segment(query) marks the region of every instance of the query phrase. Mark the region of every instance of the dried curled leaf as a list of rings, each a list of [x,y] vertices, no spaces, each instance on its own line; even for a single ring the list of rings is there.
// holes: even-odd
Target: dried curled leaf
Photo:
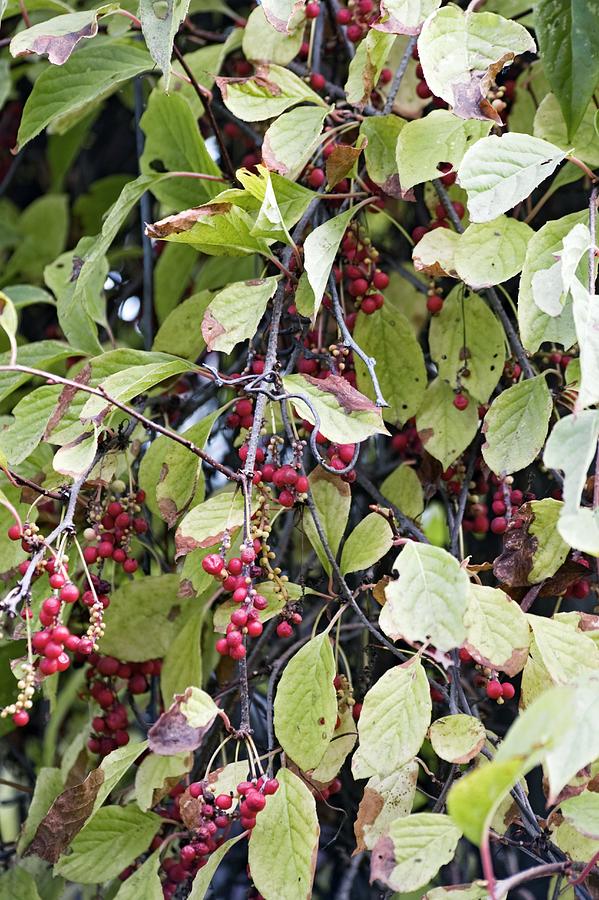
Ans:
[[[93,770],[83,782],[62,792],[54,801],[39,825],[32,841],[24,855],[36,855],[53,864],[57,862],[62,853],[66,850],[92,813],[97,795],[104,781],[105,775],[103,769],[99,768]]]

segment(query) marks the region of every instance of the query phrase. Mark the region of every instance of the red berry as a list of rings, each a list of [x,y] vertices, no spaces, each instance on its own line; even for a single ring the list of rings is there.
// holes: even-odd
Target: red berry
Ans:
[[[275,778],[266,780],[263,787],[264,794],[269,795],[274,795],[279,787],[279,781]]]
[[[52,631],[52,640],[58,643],[64,644],[66,640],[70,635],[69,629],[64,625],[59,625],[54,627]]]
[[[377,290],[383,290],[388,287],[389,283],[389,277],[386,273],[379,270],[376,270],[373,277],[372,282],[374,286]]]
[[[443,298],[438,295],[435,294],[428,296],[426,304],[428,311],[432,314],[438,314],[443,308],[444,302]]]
[[[56,659],[44,658],[40,660],[39,667],[41,673],[46,676],[52,675],[58,671],[58,664]]]
[[[242,548],[240,556],[242,563],[246,564],[250,564],[255,561],[256,556],[256,552],[253,546],[247,546]]]
[[[231,615],[231,622],[234,626],[239,627],[243,627],[247,624],[248,618],[248,614],[244,609],[239,609],[234,611]]]
[[[324,76],[320,73],[313,73],[310,77],[310,84],[312,88],[316,91],[320,91],[324,89],[326,84],[326,80]],[[316,185],[317,188],[321,185]]]
[[[17,541],[21,539],[22,533],[21,526],[17,524],[13,524],[15,525],[10,526],[7,533],[10,540]]]
[[[240,819],[240,823],[241,827],[245,830],[251,830],[255,827],[256,823],[256,817],[243,817],[243,815]]]
[[[233,804],[232,796],[226,794],[222,794],[217,796],[214,802],[217,808],[223,810],[227,810],[231,808]]]
[[[250,416],[253,412],[253,404],[251,400],[246,398],[243,398],[237,401],[235,408],[236,413],[241,417]],[[248,446],[243,444],[239,451],[240,459],[244,462],[247,457],[248,451]]]
[[[356,297],[363,296],[368,289],[369,285],[367,281],[362,277],[352,281],[348,288],[348,292],[352,297]]]
[[[298,493],[307,493],[309,489],[309,482],[307,477],[303,476],[299,476],[296,483],[295,488]]]
[[[502,696],[504,700],[510,700],[514,697],[515,693],[515,689],[513,685],[509,682],[504,682],[502,685]]]
[[[239,644],[229,648],[229,654],[233,659],[238,660],[244,658],[246,654],[246,650],[244,644]]]
[[[248,623],[247,628],[248,635],[253,638],[256,638],[260,636],[263,630],[263,627],[260,621],[255,619]]]
[[[115,525],[117,528],[124,529],[128,528],[131,524],[131,518],[128,514],[123,512],[115,518]]]
[[[126,573],[131,574],[137,571],[138,567],[138,563],[136,559],[128,558],[123,562],[123,568]]]
[[[308,183],[313,189],[317,189],[321,187],[325,182],[326,178],[324,171],[320,168],[313,168],[308,177]],[[313,75],[311,81],[316,77],[317,76]],[[324,82],[324,78],[321,75],[323,82]],[[324,83],[323,83],[322,87],[324,87]]]
[[[501,684],[498,680],[489,680],[486,686],[486,690],[487,696],[491,699],[496,700],[503,696],[503,688]]]
[[[282,490],[278,497],[278,501],[283,507],[287,508],[291,508],[294,504],[295,501],[293,496],[288,490]]]
[[[492,504],[492,509],[493,513],[497,516],[502,516],[506,512],[506,508],[505,503],[501,500],[494,500]]]
[[[463,411],[467,408],[469,404],[469,400],[467,396],[461,393],[457,393],[454,397],[453,402],[454,407],[459,411]]]
[[[355,703],[352,708],[352,716],[355,721],[358,721],[360,717],[362,711],[363,705],[362,703]]]
[[[108,515],[114,519],[120,515],[123,511],[123,507],[120,502],[116,501],[112,501],[108,506],[106,511]]]
[[[490,529],[493,534],[500,535],[506,532],[508,523],[506,518],[502,516],[491,519]]]
[[[347,37],[352,43],[356,43],[361,40],[363,32],[361,26],[355,23],[349,25],[347,29]]]
[[[319,16],[320,12],[320,4],[312,0],[312,2],[307,3],[305,9],[305,14],[307,19],[315,19]]]
[[[245,802],[248,808],[254,812],[258,812],[265,808],[266,803],[266,799],[263,794],[256,790],[249,793]]]
[[[255,609],[261,611],[268,607],[268,603],[267,599],[263,596],[258,594],[259,595],[254,596],[253,600],[253,604]]]
[[[202,569],[208,574],[215,576],[221,572],[224,566],[224,559],[218,554],[214,553],[207,556],[202,560]]]
[[[433,96],[432,92],[429,87],[425,81],[420,81],[416,87],[416,93],[419,98],[424,99],[428,99]]]
[[[98,551],[97,547],[93,546],[88,546],[83,549],[83,555],[84,559],[87,564],[92,564],[96,562],[98,557]]]
[[[352,14],[350,10],[346,8],[342,8],[337,11],[336,18],[337,23],[341,25],[348,25],[352,20]]]
[[[51,587],[55,589],[62,588],[66,581],[65,576],[60,572],[55,572],[50,576],[49,581]]]
[[[48,616],[55,617],[60,610],[61,606],[61,600],[57,597],[50,597],[43,601],[42,608],[43,612]]]
[[[590,586],[587,580],[583,579],[573,584],[570,590],[571,595],[577,599],[583,599],[589,594],[590,590]]]
[[[148,529],[148,524],[146,520],[140,517],[133,519],[133,525],[134,529],[137,534],[144,534]]]
[[[277,625],[276,632],[279,638],[287,638],[291,637],[293,633],[293,629],[291,625],[286,621],[282,621]]]
[[[29,715],[26,710],[20,710],[13,715],[12,719],[14,723],[17,727],[22,727],[26,726],[29,722]]]
[[[73,603],[79,598],[80,592],[78,587],[72,583],[69,582],[62,587],[60,591],[60,599],[64,602],[69,603]]]
[[[371,315],[378,309],[377,304],[373,297],[367,297],[362,301],[361,308],[360,306],[361,311],[367,315]]]
[[[57,668],[59,672],[66,671],[69,667],[71,663],[70,658],[66,652],[62,652],[56,661],[57,663]]]
[[[107,540],[105,536],[97,548],[97,551],[100,558],[105,559],[111,558],[113,551],[113,544]]]
[[[132,675],[128,682],[128,689],[131,694],[144,694],[148,689],[148,684],[144,675],[140,673]]]
[[[96,667],[99,673],[109,677],[117,675],[119,672],[120,664],[118,660],[113,657],[106,656],[99,659]]]
[[[232,575],[237,576],[241,574],[243,568],[243,564],[240,558],[236,557],[232,557],[227,564],[227,571]]]
[[[43,650],[49,641],[51,636],[50,632],[46,630],[42,630],[33,634],[32,639],[32,644],[33,648],[37,651]]]
[[[428,228],[421,226],[417,226],[412,230],[411,235],[412,239],[416,245],[428,232]]]

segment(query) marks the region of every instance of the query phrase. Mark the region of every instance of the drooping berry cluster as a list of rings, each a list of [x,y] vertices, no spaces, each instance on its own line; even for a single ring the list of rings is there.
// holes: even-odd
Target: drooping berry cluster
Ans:
[[[118,498],[119,488],[124,491],[125,485],[121,481],[112,484],[113,492],[103,503],[93,506],[89,513],[90,526],[84,532],[84,537],[88,544],[83,550],[85,561],[89,565],[109,559],[122,566],[125,573],[132,574],[137,571],[138,563],[131,555],[131,542],[135,535],[144,535],[148,529],[148,522],[140,515],[141,505],[145,499],[145,492],[141,490],[136,492],[124,493]]]
[[[102,713],[92,718],[92,733],[87,744],[89,751],[103,757],[119,747],[124,746],[130,741],[127,730],[129,723],[127,708],[119,698],[119,694],[126,692],[132,695],[140,695],[149,691],[148,677],[159,675],[161,670],[161,660],[157,659],[137,663],[120,661],[112,656],[103,656],[93,652],[89,658],[89,665],[86,671],[87,690],[91,698],[100,706]]]

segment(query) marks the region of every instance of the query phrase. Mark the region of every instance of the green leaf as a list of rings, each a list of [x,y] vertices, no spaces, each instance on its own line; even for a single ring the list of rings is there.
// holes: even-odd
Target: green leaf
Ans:
[[[152,350],[160,352],[167,352],[175,346],[179,356],[187,360],[195,361],[205,349],[206,344],[200,328],[198,326],[213,295],[208,291],[200,291],[185,300],[174,308],[166,317],[162,323],[155,337]],[[187,249],[175,244],[169,245],[167,249]]]
[[[277,689],[274,705],[274,725],[276,735],[286,754],[304,771],[314,769],[319,763],[334,733],[337,716],[337,699],[333,681],[335,674],[335,662],[329,636],[326,632],[313,638],[295,654],[285,668]],[[302,703],[296,702],[301,692]]]
[[[554,145],[535,137],[513,133],[507,133],[500,137],[493,135],[482,139],[466,152],[458,171],[458,182],[468,195],[468,210],[472,222],[489,222],[527,198],[557,167],[566,157],[567,153]]]
[[[346,758],[352,750],[357,740],[357,731],[350,706],[343,713],[339,712],[339,723],[317,767],[313,770],[311,778],[316,782],[327,783],[337,776]]]
[[[141,810],[146,811],[159,802],[170,789],[168,779],[178,780],[191,769],[193,758],[189,753],[182,753],[171,756],[161,756],[151,752],[141,762],[137,769],[135,780],[135,794],[137,803]]]
[[[538,653],[553,682],[558,685],[564,685],[570,683],[583,673],[591,674],[599,668],[599,648],[590,637],[569,624],[556,620],[529,614],[528,618],[534,637],[534,648]]]
[[[359,312],[354,330],[354,338],[365,353],[377,361],[376,372],[383,397],[390,406],[381,409],[384,420],[393,425],[402,425],[417,412],[425,393],[427,378],[423,352],[408,320],[401,310],[401,301],[387,295],[384,306],[371,316]],[[376,399],[371,377],[364,362],[356,354],[354,365],[359,389],[371,399]],[[402,361],[401,366],[396,363],[400,357]]]
[[[2,276],[3,282],[18,278],[35,282],[41,281],[45,265],[50,262],[63,251],[66,244],[68,229],[68,201],[65,195],[48,194],[33,201],[21,215],[17,223],[18,245],[3,271]]]
[[[92,432],[84,432],[77,439],[64,445],[56,452],[53,462],[53,467],[55,471],[77,480],[90,470],[96,456],[98,448],[98,431],[95,425]]]
[[[17,851],[21,857],[31,842],[37,830],[38,826],[48,811],[53,802],[62,791],[64,787],[64,782],[60,769],[49,767],[41,767],[37,774],[34,791],[29,807],[26,818],[17,843]]]
[[[320,419],[318,430],[331,441],[338,443],[353,443],[360,442],[376,433],[389,434],[383,423],[380,409],[340,376],[330,375],[325,379],[318,379],[305,375],[298,374],[283,377],[283,386],[291,396],[291,402],[298,415],[315,426],[316,422],[311,410],[299,397],[304,397],[308,400]]]
[[[105,217],[101,232],[87,250],[83,259],[73,259],[73,266],[77,271],[74,293],[72,297],[72,303],[85,302],[86,293],[95,283],[98,266],[103,264],[103,259],[134,206],[138,203],[144,193],[153,185],[168,178],[167,174],[158,176],[141,176],[125,185],[118,198]],[[78,56],[84,51],[79,51]]]
[[[319,828],[314,798],[307,786],[288,769],[280,769],[276,776],[280,785],[279,790],[267,800],[266,806],[257,819],[249,841],[249,865],[256,889],[267,898],[283,897],[287,900],[303,900],[311,895],[318,846]],[[273,855],[273,837],[277,835],[277,852]]]
[[[503,328],[496,317],[478,294],[467,294],[461,286],[456,286],[445,299],[442,310],[430,319],[429,344],[431,356],[437,365],[439,376],[450,383],[453,388],[465,387],[471,396],[483,404],[488,400],[502,375],[505,357],[505,336]],[[465,367],[469,374],[462,373]]]
[[[485,98],[496,74],[518,54],[536,51],[536,45],[528,31],[520,24],[489,12],[465,12],[453,4],[442,8],[428,18],[422,28],[418,41],[419,57],[425,80],[433,93],[447,102],[455,114],[467,119],[491,119],[501,123],[500,117]]]
[[[582,120],[588,104],[591,99],[599,81],[599,62],[593,49],[599,41],[599,5],[596,0],[539,0],[534,7],[535,11],[534,24],[539,43],[545,71],[553,91],[558,98],[571,140]],[[582,67],[580,59],[586,60]]]
[[[256,74],[245,79],[217,77],[216,82],[221,92],[225,105],[236,116],[246,122],[262,121],[278,116],[290,107],[302,102],[308,102],[321,107],[326,106],[325,101],[297,76],[289,70],[277,65],[266,65],[260,67]]]
[[[401,174],[398,179],[396,160],[396,148],[399,134],[407,123],[397,115],[383,115],[365,118],[360,127],[360,134],[366,138],[367,142],[364,149],[364,156],[368,177],[387,194],[394,197],[401,197],[407,186],[401,184]]]
[[[534,118],[534,135],[552,143],[562,149],[567,151],[594,168],[599,166],[599,152],[597,148],[597,133],[595,127],[595,117],[597,108],[592,100],[585,109],[581,121],[571,139],[569,139],[566,125],[556,95],[548,92],[539,105]]]
[[[327,542],[333,554],[336,555],[347,524],[351,503],[351,490],[348,484],[338,477],[317,466],[309,475],[310,489]],[[331,575],[332,567],[326,555],[312,518],[310,514],[306,512],[303,523],[305,532],[327,574]]]
[[[138,395],[143,394],[163,381],[189,371],[191,367],[188,362],[167,354],[147,353],[147,365],[139,365],[127,371],[119,372],[109,376],[101,382],[100,386],[110,397],[122,403],[127,402]],[[82,420],[94,420],[101,421],[110,409],[110,402],[104,397],[90,395],[79,415]]]
[[[23,366],[48,370],[48,368],[72,355],[74,350],[65,343],[52,340],[47,340],[21,346],[18,353],[18,363]],[[29,374],[18,372],[0,372],[0,400],[3,400],[33,377]],[[0,365],[10,365],[10,354],[4,352],[0,357]]]
[[[354,207],[328,220],[316,228],[309,234],[304,243],[304,267],[311,294],[308,289],[306,297],[296,303],[298,310],[301,314],[313,319],[319,310],[333,264],[346,229],[359,207]]]
[[[205,606],[195,610],[194,614],[190,616],[173,640],[164,657],[161,673],[160,682],[162,696],[166,708],[172,703],[174,695],[183,692],[186,687],[194,685],[199,686],[202,682],[202,668],[201,639],[205,613]]]
[[[431,726],[429,730],[429,737],[434,752],[442,759],[455,764],[464,764],[476,757],[486,742],[486,729],[480,720],[474,716],[462,714],[454,714],[437,719]]]
[[[407,464],[401,464],[386,477],[382,483],[380,489],[381,493],[385,499],[391,501],[404,515],[416,520],[424,510],[424,494],[422,485],[413,467]]]
[[[18,317],[16,309],[12,301],[8,295],[0,290],[0,327],[7,335],[15,360],[17,355],[16,333],[18,329]]]
[[[198,250],[209,255],[240,256],[257,253],[268,255],[268,244],[263,239],[252,236],[253,219],[245,210],[228,202],[218,200],[211,203],[175,214],[146,227],[146,233],[155,239],[190,244]]]
[[[245,836],[245,831],[240,834],[229,839],[223,843],[208,857],[206,865],[201,868],[195,876],[192,885],[191,891],[188,896],[188,900],[203,900],[208,891],[213,877],[219,865],[223,858],[230,849]]]
[[[393,544],[393,535],[388,521],[376,513],[371,513],[361,520],[348,537],[343,549],[340,567],[343,574],[366,570],[380,560],[389,550]]]
[[[460,164],[467,149],[480,139],[488,135],[492,123],[482,121],[461,119],[448,110],[434,110],[425,117],[408,122],[399,134],[396,151],[397,166],[402,187],[405,190],[417,184],[440,177],[439,163],[450,163],[455,168]]]
[[[437,277],[448,275],[455,278],[458,274],[455,270],[455,254],[461,237],[455,232],[442,228],[438,228],[426,233],[414,247],[412,253],[412,257],[415,269]]]
[[[118,9],[118,3],[109,3],[96,9],[56,16],[17,33],[10,42],[10,51],[13,57],[34,53],[40,55],[47,54],[50,63],[60,66],[66,62],[77,45],[81,40],[95,37],[98,31],[98,18]]]
[[[201,327],[208,351],[217,350],[229,354],[237,344],[252,337],[267,307],[269,300],[273,297],[279,280],[278,275],[267,278],[250,281],[234,282],[215,295],[208,306],[204,314]]]
[[[419,436],[428,453],[440,461],[444,469],[454,462],[474,438],[478,428],[478,414],[475,402],[471,400],[466,410],[457,410],[453,404],[454,392],[448,383],[440,377],[429,384],[416,416],[416,420]]]
[[[94,801],[92,815],[98,811],[114,789],[129,770],[134,762],[147,748],[147,741],[131,743],[113,750],[103,759],[97,772],[103,776]]]
[[[195,686],[191,686],[185,692],[183,701],[180,704],[180,711],[185,717],[189,725],[193,728],[203,728],[209,726],[214,720],[219,711],[213,699],[206,692]]]
[[[590,410],[583,410],[575,416],[567,416],[559,420],[554,426],[548,440],[543,459],[546,466],[563,469],[564,475],[563,497],[564,503],[558,522],[558,529],[561,536],[570,546],[599,556],[599,516],[595,510],[581,506],[581,498],[590,464],[595,455],[599,431],[599,412]]]
[[[466,609],[469,582],[465,571],[448,552],[439,547],[408,541],[392,566],[399,574],[399,578],[389,582],[385,589],[386,602],[381,612],[379,620],[382,630],[395,640],[400,636],[411,642],[431,642],[440,650],[446,651],[460,646],[465,639],[466,631],[463,620]]]
[[[189,283],[198,257],[193,247],[182,244],[167,243],[156,262],[154,269],[154,305],[158,323],[162,325],[170,313],[174,310],[184,294]],[[181,339],[192,343],[192,336],[185,338],[180,334]],[[197,288],[200,294],[204,297],[204,292]],[[189,354],[181,352],[181,357]],[[193,335],[198,340],[202,338]]]
[[[520,280],[518,303],[518,322],[522,341],[526,349],[535,354],[543,342],[556,342],[568,349],[576,340],[576,335],[571,304],[567,302],[558,316],[549,316],[540,309],[534,301],[532,284],[535,275],[555,264],[555,254],[562,249],[563,240],[576,224],[584,222],[588,219],[588,212],[571,214],[545,224],[530,238]]]
[[[528,225],[513,218],[502,216],[492,221],[481,224],[471,224],[461,236],[455,252],[454,261],[459,278],[474,289],[492,286],[508,280],[520,272],[523,266],[528,242],[534,233]]]
[[[135,805],[129,805],[125,807],[111,806],[100,809],[76,837],[71,846],[72,851],[70,855],[61,858],[54,868],[55,873],[63,875],[70,880],[84,884],[94,884],[106,881],[116,876],[138,856],[144,852],[161,826],[162,819],[153,813],[143,812]]]
[[[263,163],[272,171],[293,180],[297,178],[325,136],[321,134],[324,121],[330,110],[314,106],[302,106],[291,110],[278,117],[265,132],[262,148]]]
[[[599,839],[599,795],[586,789],[580,794],[569,798],[561,803],[561,815],[579,831],[591,838]]]
[[[101,653],[136,662],[164,657],[179,631],[194,613],[193,603],[178,598],[179,577],[174,574],[163,574],[130,581],[125,583],[112,594],[110,606],[105,612],[106,631],[100,642]]]
[[[166,94],[155,88],[149,96],[146,109],[140,123],[145,135],[144,151],[140,158],[140,170],[143,175],[154,175],[165,171],[198,173],[221,177],[221,172],[207,150],[189,103],[179,93]],[[200,205],[214,198],[224,185],[208,180],[187,177],[183,178],[172,178],[157,184],[153,191],[158,199],[169,208],[177,210],[187,207]],[[144,7],[152,7],[152,0],[142,0],[142,24]]]
[[[98,339],[96,323],[104,323],[106,319],[105,303],[103,289],[109,267],[108,262],[105,256],[98,257],[91,271],[83,292],[79,294],[75,303],[76,282],[73,281],[73,273],[77,265],[76,260],[82,259],[87,251],[91,250],[94,242],[93,238],[86,237],[81,239],[73,250],[64,253],[46,267],[43,274],[45,283],[52,291],[57,299],[57,313],[60,326],[69,342],[90,354],[95,355],[103,351]]]
[[[294,225],[301,217],[315,196],[313,192],[275,173],[269,173],[260,166],[259,171],[266,173],[262,203],[251,234],[275,241],[279,241],[290,244],[291,240],[288,229]],[[242,179],[242,175],[238,172],[238,176]]]
[[[372,776],[366,785],[354,827],[358,850],[366,849],[373,850],[379,838],[388,835],[391,824],[400,816],[408,816],[411,812],[415,796],[419,769],[418,762],[413,761],[384,777]]]
[[[404,34],[417,35],[425,19],[441,5],[441,0],[391,0],[382,0],[380,8],[380,17],[373,27],[379,30],[396,34]]]
[[[118,890],[116,896],[120,900],[138,900],[142,897],[146,900],[162,900],[163,895],[162,886],[158,873],[160,862],[160,850],[156,850],[132,875],[130,875]]]
[[[510,473],[521,470],[533,462],[542,449],[546,436],[553,405],[551,395],[544,376],[540,375],[517,383],[496,397],[485,417],[483,431],[486,440],[482,448],[483,456],[487,464],[495,474]]]
[[[599,730],[594,710],[599,682],[595,673],[583,670],[583,674],[576,682],[572,697],[569,701],[569,713],[572,721],[563,723],[557,739],[548,749],[544,763],[545,772],[549,781],[550,789],[547,800],[549,804],[555,803],[560,793],[579,771],[599,757]],[[553,688],[555,692],[564,688]]]
[[[395,865],[385,879],[385,883],[395,890],[402,891],[412,891],[427,884],[431,878],[435,876],[441,866],[447,864],[453,859],[458,842],[463,832],[445,815],[433,813],[417,813],[406,817],[399,818],[391,825],[389,833],[393,844],[393,853]]]
[[[171,61],[174,39],[187,13],[189,6],[189,0],[140,0],[139,13],[143,35],[152,58],[164,76],[164,90],[168,90],[171,71]]]
[[[535,584],[554,575],[565,561],[569,551],[568,545],[559,534],[558,522],[564,503],[551,498],[531,502],[530,507],[534,517],[528,528],[528,532],[536,538],[536,543],[532,558],[533,564],[528,576],[529,583]]]
[[[503,672],[512,677],[522,670],[528,657],[530,638],[528,622],[519,605],[500,589],[471,583],[468,588],[467,605],[464,617],[466,632],[465,647],[479,664]]]
[[[8,869],[0,875],[0,895],[11,900],[41,900],[34,877],[22,867]]]
[[[73,116],[88,112],[92,104],[97,104],[117,90],[122,83],[151,68],[152,64],[149,54],[139,44],[125,40],[103,39],[98,38],[91,44],[83,47],[62,66],[46,68],[36,80],[25,105],[17,139],[18,146],[23,147],[52,122],[57,130],[68,115],[69,121],[64,131],[73,123]]]
[[[273,63],[285,66],[298,54],[303,39],[304,23],[304,15],[296,16],[292,29],[275,29],[269,20],[274,3],[268,2],[253,9],[249,16],[243,32],[242,50],[246,59],[259,63]],[[294,4],[293,0],[289,4],[290,11]]]
[[[450,816],[463,832],[464,836],[474,844],[480,845],[483,835],[499,806],[512,787],[529,768],[521,757],[517,757],[500,763],[496,762],[486,765],[481,765],[474,771],[454,784],[450,790],[447,801],[447,809]]]
[[[379,79],[381,72],[387,61],[395,40],[395,34],[385,34],[370,28],[363,40],[359,44],[355,54],[349,65],[348,77],[344,89],[349,103],[360,108],[369,102],[372,89]]]
[[[410,762],[419,751],[429,726],[432,707],[427,677],[419,658],[415,657],[406,664],[390,668],[366,694],[358,724],[359,739],[360,743],[358,753],[354,755],[352,767],[355,777],[368,777],[375,774],[381,777],[388,775]],[[359,753],[360,775],[355,771]]]
[[[211,547],[220,542],[226,530],[234,533],[244,522],[244,505],[241,491],[234,493],[227,491],[223,491],[214,495],[191,510],[184,518],[180,524],[175,536],[178,557],[200,547]]]

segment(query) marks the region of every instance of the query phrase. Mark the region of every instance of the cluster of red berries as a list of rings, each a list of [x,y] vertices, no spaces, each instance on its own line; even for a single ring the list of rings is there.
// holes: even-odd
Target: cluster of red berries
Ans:
[[[391,447],[392,451],[398,454],[403,458],[409,457],[420,456],[423,450],[422,442],[419,437],[414,418],[411,418],[402,429],[392,436],[391,441]]]
[[[132,574],[137,571],[138,563],[130,554],[131,539],[135,535],[145,534],[148,529],[148,522],[138,513],[142,510],[140,505],[145,499],[145,492],[142,490],[123,496],[119,499],[113,498],[104,508],[99,506],[91,509],[89,516],[91,524],[83,533],[88,544],[83,551],[85,561],[89,565],[109,559],[121,565],[126,573]]]
[[[202,569],[220,582],[224,591],[231,594],[231,600],[240,606],[232,612],[226,631],[226,636],[216,641],[216,648],[218,653],[236,660],[243,659],[246,654],[245,637],[257,638],[262,634],[263,626],[259,619],[259,613],[268,607],[268,600],[254,589],[252,579],[260,576],[261,570],[259,566],[254,565],[257,553],[261,551],[261,542],[256,538],[252,544],[244,545],[238,557],[233,557],[225,564],[224,555],[215,553],[207,555],[202,561]]]
[[[149,660],[142,662],[123,662],[111,656],[103,656],[93,652],[89,658],[89,665],[86,670],[87,690],[89,695],[101,708],[103,714],[94,716],[92,720],[92,733],[87,744],[89,751],[103,757],[119,747],[124,746],[130,741],[127,729],[129,724],[127,708],[119,699],[119,691],[124,688],[130,695],[141,695],[149,690],[148,678],[160,674],[162,664],[160,659]]]
[[[347,6],[338,10],[336,17],[337,23],[342,26],[346,27],[346,33],[349,40],[353,43],[357,43],[365,37],[370,27],[378,17],[378,4],[375,5],[374,0],[349,0]]]
[[[501,683],[497,678],[491,678],[486,685],[486,693],[488,698],[494,700],[512,700],[515,694],[515,687],[509,682],[505,682]]]
[[[284,507],[291,508],[309,489],[309,483],[307,478],[299,472],[297,468],[289,464],[280,465],[276,462],[265,462],[266,454],[263,448],[259,447],[256,451],[256,464],[262,467],[254,472],[253,484],[271,484],[280,491],[276,500]],[[242,463],[246,463],[248,452],[248,445],[242,445],[239,450],[239,457]]]
[[[251,429],[254,420],[253,416],[254,406],[253,402],[250,398],[242,397],[236,401],[232,414],[227,414],[226,423],[229,427],[236,429],[238,428]],[[263,361],[259,360],[254,362],[252,367],[254,374],[262,374],[264,366]],[[256,370],[253,365],[257,363]],[[261,366],[262,371],[260,371],[260,362]]]
[[[352,225],[346,232],[341,244],[341,267],[335,270],[336,282],[344,281],[344,295],[353,299],[355,307],[370,316],[384,305],[384,296],[380,292],[389,286],[389,276],[376,266],[381,256],[362,227]]]
[[[434,217],[427,226],[416,226],[411,233],[412,239],[416,245],[423,238],[425,234],[438,228],[451,228],[451,225],[447,218],[447,211],[445,207],[442,203],[438,203],[435,208],[434,213]],[[452,201],[452,206],[460,220],[465,216],[465,208],[460,201]],[[441,177],[440,181],[446,185],[454,184],[456,177],[456,173],[450,171]],[[441,163],[440,168],[442,172],[448,165],[451,169],[450,163]],[[434,312],[430,307],[429,311]]]

